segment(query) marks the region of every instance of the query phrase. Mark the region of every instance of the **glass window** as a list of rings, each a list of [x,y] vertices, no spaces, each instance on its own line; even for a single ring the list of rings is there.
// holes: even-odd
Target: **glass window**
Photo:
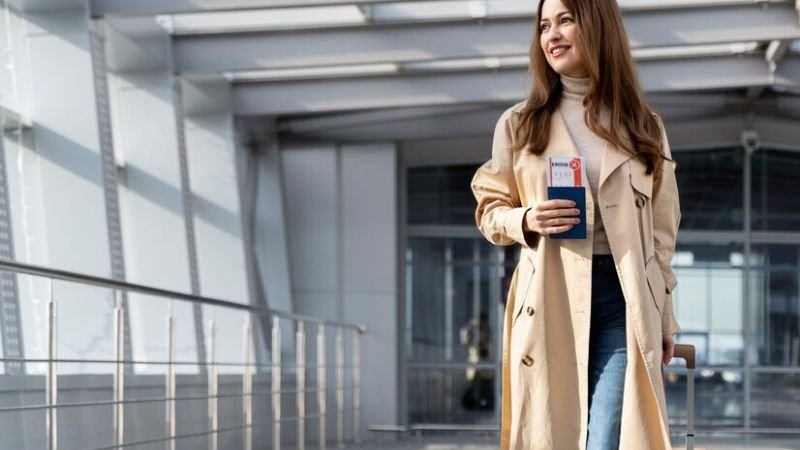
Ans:
[[[426,361],[441,362],[446,361],[475,362],[496,360],[497,307],[499,303],[501,280],[498,275],[497,252],[491,244],[482,239],[460,239],[410,238],[406,255],[406,279],[410,297],[410,307],[407,312],[407,337],[409,356],[412,361]]]
[[[744,376],[743,371],[723,369],[701,369],[695,372],[695,426],[699,428],[742,427],[744,422]],[[675,427],[685,427],[687,422],[687,371],[681,370],[670,370],[665,373],[665,390],[667,397],[667,409],[671,425]]]
[[[754,153],[752,157],[752,224],[753,230],[766,230],[797,231],[800,227],[800,210],[796,193],[800,191],[800,180],[797,175],[800,171],[800,153],[796,152],[773,150],[761,150]]]
[[[741,230],[743,222],[743,169],[742,150],[737,148],[722,148],[724,149],[677,151],[673,153],[677,166],[676,173],[679,189],[682,216],[680,226],[682,230]]]
[[[798,391],[800,391],[800,373],[761,373],[754,375],[752,386],[752,426],[757,427],[780,428],[791,428],[800,426],[800,416],[797,412]]]
[[[720,245],[679,245],[673,263],[678,282],[673,297],[676,317],[682,329],[679,339],[683,343],[695,345],[697,350],[698,365],[739,365],[743,363],[744,351],[744,298],[742,294],[743,280],[743,270],[741,266],[741,248],[737,245],[724,246]]]
[[[753,276],[754,282],[752,288],[756,328],[755,336],[758,343],[758,362],[763,365],[800,367],[800,283],[800,245],[762,245],[753,247],[754,259],[763,263],[753,267]]]
[[[457,423],[468,424],[493,422],[495,406],[500,401],[496,397],[498,388],[494,369],[479,369],[471,377],[467,369],[441,369],[413,368],[408,371],[409,405],[409,423]]]
[[[469,225],[474,226],[474,215],[477,204],[470,188],[471,181],[479,165],[458,165],[456,166],[445,166],[410,168],[408,172],[408,222],[412,225],[430,224],[445,225]]]
[[[481,238],[450,239],[434,238],[409,238],[406,253],[406,333],[409,420],[415,422],[475,423],[495,419],[496,392],[501,330],[503,281],[510,276],[511,271],[504,271],[506,253]]]

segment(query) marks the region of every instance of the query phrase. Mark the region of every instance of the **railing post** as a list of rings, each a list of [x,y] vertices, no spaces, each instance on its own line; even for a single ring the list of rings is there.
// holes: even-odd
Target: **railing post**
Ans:
[[[122,291],[115,291],[114,326],[115,366],[113,392],[115,402],[114,409],[114,445],[119,446],[124,446],[124,378],[125,374],[124,365],[124,314],[122,296]]]
[[[243,335],[244,367],[242,384],[243,386],[243,395],[242,399],[243,403],[244,434],[243,450],[252,450],[252,371],[250,353],[251,355],[251,326],[252,320],[250,314],[246,312],[245,317],[245,322],[243,328]]]
[[[337,407],[337,443],[339,448],[344,448],[344,425],[343,421],[344,417],[344,344],[342,330],[341,328],[337,328],[336,337],[336,359]]]
[[[317,398],[319,418],[319,446],[321,450],[326,450],[326,371],[326,349],[325,328],[324,324],[319,324],[317,338],[317,371],[318,385]]]
[[[57,450],[57,434],[58,429],[57,424],[57,399],[58,395],[57,372],[57,365],[55,361],[57,358],[57,334],[56,307],[52,295],[52,279],[51,282],[51,297],[47,304],[48,318],[48,364],[46,390],[47,410],[46,428],[47,438],[47,450]]]
[[[208,372],[208,408],[209,430],[209,450],[217,450],[218,446],[218,397],[219,393],[218,376],[218,356],[217,333],[215,321],[209,320],[209,335],[210,369]]]
[[[271,357],[272,363],[272,395],[273,417],[273,450],[280,450],[281,448],[281,349],[281,343],[279,317],[274,315],[272,319],[272,353]]]
[[[168,450],[175,450],[176,423],[175,404],[175,358],[175,323],[171,308],[167,316],[167,339],[168,361],[166,380],[166,399],[165,403],[166,409],[166,430],[168,439],[166,441]]]
[[[303,321],[298,321],[296,335],[296,388],[297,392],[296,397],[296,402],[298,414],[297,431],[297,442],[298,450],[305,450],[305,372],[306,368],[305,357],[305,334]]]
[[[352,356],[353,362],[353,373],[353,438],[356,443],[360,443],[360,330],[354,331]]]

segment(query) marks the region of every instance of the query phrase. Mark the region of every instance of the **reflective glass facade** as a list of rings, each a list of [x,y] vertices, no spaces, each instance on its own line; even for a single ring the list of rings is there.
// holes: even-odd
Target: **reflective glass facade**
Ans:
[[[797,426],[800,418],[796,405],[800,382],[800,235],[796,233],[800,207],[797,199],[800,153],[762,149],[751,155],[752,235],[745,234],[745,176],[748,156],[739,147],[674,151],[682,210],[681,228],[673,267],[679,282],[674,293],[675,310],[682,329],[677,341],[695,345],[698,357],[697,386],[697,426],[705,429],[778,431]],[[498,364],[497,338],[500,334],[504,286],[516,260],[515,249],[494,247],[477,234],[473,221],[475,203],[468,185],[478,164],[454,166],[407,168],[408,237],[406,244],[407,321],[406,352],[410,380],[421,380],[408,386],[409,421],[442,420],[453,415],[460,421],[481,423],[495,419],[488,411],[476,416],[460,398],[472,385],[460,369],[449,368],[446,362]],[[486,328],[491,344],[485,356],[473,361],[459,339],[459,328],[485,311],[490,319]],[[666,371],[670,418],[678,428],[685,423],[685,372],[677,359]]]

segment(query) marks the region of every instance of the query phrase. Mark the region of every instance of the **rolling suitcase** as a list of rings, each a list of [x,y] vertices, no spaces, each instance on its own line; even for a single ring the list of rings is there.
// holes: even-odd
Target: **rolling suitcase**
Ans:
[[[687,420],[686,447],[675,448],[674,450],[686,449],[687,450],[703,450],[694,448],[694,423],[695,407],[694,403],[695,395],[694,375],[695,367],[695,347],[691,345],[681,344],[676,344],[674,353],[674,357],[680,358],[686,360],[687,376]]]

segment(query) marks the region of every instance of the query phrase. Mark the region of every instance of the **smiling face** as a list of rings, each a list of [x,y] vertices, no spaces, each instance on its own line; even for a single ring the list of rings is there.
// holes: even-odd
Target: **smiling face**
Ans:
[[[539,19],[540,45],[548,63],[558,74],[579,78],[588,76],[583,65],[578,28],[574,14],[567,9],[560,0],[544,0]]]

